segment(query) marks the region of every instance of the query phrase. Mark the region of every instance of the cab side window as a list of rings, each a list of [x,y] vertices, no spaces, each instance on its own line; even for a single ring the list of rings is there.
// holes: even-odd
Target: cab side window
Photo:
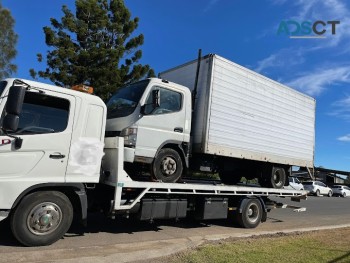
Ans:
[[[18,128],[14,134],[32,134],[55,133],[64,131],[66,128],[68,123],[69,111],[70,104],[68,100],[43,94],[36,92],[26,92],[22,109],[19,119],[19,124]]]
[[[182,97],[181,93],[164,88],[155,86],[156,87],[153,87],[146,101],[145,112],[147,114],[155,115],[159,114],[163,114],[176,112],[181,110],[182,104]],[[160,101],[160,105],[158,108],[154,109],[152,103],[152,90],[159,90]]]

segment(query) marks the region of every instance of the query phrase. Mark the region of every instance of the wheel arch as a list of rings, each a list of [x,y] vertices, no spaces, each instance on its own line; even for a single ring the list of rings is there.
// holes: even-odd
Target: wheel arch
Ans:
[[[88,205],[87,201],[87,197],[84,184],[80,183],[42,183],[44,184],[39,184],[31,186],[22,192],[16,199],[12,206],[11,211],[14,211],[17,206],[18,206],[25,196],[35,192],[46,191],[57,191],[61,192],[67,196],[71,203],[75,212],[78,212],[83,223],[86,224],[87,216],[87,209]]]
[[[158,155],[159,151],[165,148],[170,148],[178,152],[184,165],[184,169],[188,169],[189,165],[188,150],[189,152],[188,145],[189,144],[180,141],[170,140],[164,142],[163,143],[158,149],[155,155],[156,156]]]

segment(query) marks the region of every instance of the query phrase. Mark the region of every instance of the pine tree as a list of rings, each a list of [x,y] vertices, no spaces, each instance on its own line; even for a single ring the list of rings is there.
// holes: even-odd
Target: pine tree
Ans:
[[[10,61],[15,58],[17,53],[15,46],[17,42],[18,36],[13,30],[15,22],[12,16],[10,11],[7,9],[2,7],[1,2],[0,5],[0,61],[0,79],[2,79],[10,76],[17,71],[17,66]]]
[[[144,38],[143,33],[133,37],[131,35],[138,26],[139,19],[136,17],[131,20],[131,14],[124,4],[123,0],[75,0],[76,10],[75,15],[65,6],[62,7],[63,15],[61,21],[51,18],[51,27],[44,27],[45,42],[51,48],[47,53],[47,68],[43,71],[36,72],[34,69],[29,70],[33,79],[38,75],[43,78],[47,78],[59,86],[70,86],[78,84],[86,84],[94,87],[95,94],[105,99],[119,87],[124,84],[130,83],[146,77],[154,76],[154,72],[149,65],[142,65],[138,63],[142,55],[142,51],[138,48],[144,43]],[[37,54],[38,61],[42,62],[43,58],[42,54]]]

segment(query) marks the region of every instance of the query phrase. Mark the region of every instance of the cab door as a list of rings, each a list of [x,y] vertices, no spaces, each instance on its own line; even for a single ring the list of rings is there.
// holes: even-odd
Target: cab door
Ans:
[[[182,92],[172,88],[156,85],[151,88],[145,103],[144,110],[144,115],[137,123],[137,138],[135,150],[135,156],[148,157],[153,158],[160,147],[166,143],[171,142],[181,144],[184,140],[184,133],[186,130],[186,108],[184,105],[184,95]],[[159,107],[154,108],[152,104],[152,93],[155,89],[159,91],[160,103]]]
[[[40,92],[33,90],[26,92],[23,107],[20,116],[18,129],[9,136],[2,133],[0,137],[0,182],[18,181],[21,184],[35,184],[49,182],[64,182],[68,159],[72,133],[74,110],[75,112],[75,100],[74,96],[64,94],[45,90]],[[15,149],[14,144],[14,138],[10,136],[20,137],[23,141],[20,149]],[[6,101],[2,101],[2,109]],[[3,112],[2,117],[6,114]]]

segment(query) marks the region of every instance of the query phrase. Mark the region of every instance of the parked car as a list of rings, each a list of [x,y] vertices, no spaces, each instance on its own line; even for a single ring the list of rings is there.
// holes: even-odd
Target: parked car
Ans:
[[[289,177],[289,185],[284,187],[285,189],[298,190],[304,190],[304,186],[303,185],[298,179],[299,178],[293,177]]]
[[[331,188],[326,185],[322,182],[318,181],[309,181],[303,183],[304,189],[310,193],[308,194],[312,194],[317,196],[326,195],[330,197],[333,195],[333,192]]]
[[[338,185],[334,185],[332,188],[334,196],[335,195],[341,196],[343,197],[350,196],[350,188],[348,186]]]

